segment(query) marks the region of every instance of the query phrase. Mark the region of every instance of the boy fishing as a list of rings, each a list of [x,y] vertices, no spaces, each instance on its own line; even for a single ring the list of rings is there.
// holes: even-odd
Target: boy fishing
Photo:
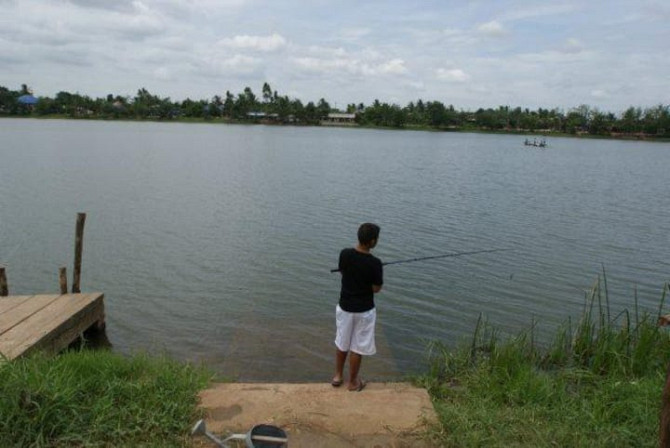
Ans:
[[[341,289],[339,302],[336,308],[336,368],[331,383],[336,388],[343,384],[343,370],[348,355],[349,359],[349,372],[348,391],[361,391],[366,385],[365,381],[358,377],[363,357],[376,354],[375,337],[376,312],[373,295],[381,290],[383,282],[383,270],[381,260],[371,254],[371,250],[377,245],[381,227],[372,223],[363,223],[358,230],[358,243],[355,248],[346,248],[340,252],[338,268],[341,273]]]

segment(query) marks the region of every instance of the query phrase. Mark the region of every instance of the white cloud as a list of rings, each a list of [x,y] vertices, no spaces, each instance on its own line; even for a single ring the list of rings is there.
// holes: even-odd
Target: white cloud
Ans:
[[[538,64],[553,65],[554,69],[559,68],[558,64],[569,64],[577,62],[583,62],[593,60],[594,54],[586,51],[574,51],[570,52],[562,51],[549,50],[545,51],[532,53],[519,53],[513,57],[520,62],[537,66]]]
[[[405,62],[401,59],[394,59],[382,64],[378,68],[380,73],[397,74],[403,74],[407,72],[407,68],[405,66]]]
[[[220,60],[220,65],[226,70],[232,70],[238,73],[248,73],[252,72],[258,68],[261,62],[260,60],[256,58],[243,55],[236,55],[232,57],[221,61]]]
[[[320,57],[324,57],[328,56],[333,57],[342,57],[346,56],[347,52],[341,47],[334,48],[312,45],[307,47],[307,51],[312,54],[316,54]]]
[[[649,1],[642,5],[642,10],[644,13],[646,18],[653,20],[670,20],[670,5],[667,4],[667,2],[663,3],[659,1]]]
[[[162,80],[172,80],[173,76],[171,72],[168,68],[164,67],[158,67],[158,68],[154,70],[153,74],[155,78]]]
[[[345,28],[340,33],[342,38],[348,40],[358,40],[364,37],[369,35],[372,31],[368,28]]]
[[[239,35],[232,38],[226,38],[219,41],[221,46],[239,49],[246,49],[267,52],[277,51],[287,45],[287,40],[282,36],[276,33],[268,36],[261,36]]]
[[[420,81],[409,81],[404,84],[404,85],[413,90],[418,91],[423,91],[427,88],[426,87],[424,83]]]
[[[436,78],[443,81],[454,82],[460,83],[461,82],[465,82],[469,80],[470,76],[461,69],[450,69],[438,68],[436,71]]]
[[[299,68],[309,72],[325,74],[331,73],[338,76],[344,73],[360,76],[399,75],[407,72],[403,59],[394,59],[378,63],[364,62],[356,58],[341,57],[328,59],[311,57],[297,57],[293,59],[294,64]]]
[[[339,8],[325,14],[320,6],[295,2],[265,2],[261,8],[255,0],[95,0],[0,0],[4,20],[0,29],[0,85],[15,87],[26,81],[40,94],[53,95],[62,89],[92,95],[133,92],[142,86],[172,98],[207,97],[224,89],[236,92],[249,85],[257,90],[267,78],[283,94],[294,92],[302,99],[323,97],[331,102],[367,102],[375,98],[405,102],[415,99],[419,89],[426,99],[447,98],[458,107],[502,104],[553,107],[589,103],[615,111],[621,106],[655,104],[667,89],[667,74],[670,70],[664,17],[668,17],[667,0],[644,0],[640,3],[616,2],[604,9],[590,2],[570,0],[553,4],[523,0],[501,0],[497,2],[427,3],[417,10],[389,1],[382,13],[374,6],[341,4]]]
[[[565,42],[561,48],[560,51],[564,53],[571,54],[576,54],[582,52],[584,48],[580,41],[574,38],[568,38]]]
[[[475,44],[479,39],[473,36],[472,34],[459,29],[450,28],[442,30],[442,39],[451,46],[462,47]]]
[[[132,0],[117,0],[113,1],[103,0],[69,0],[69,3],[76,5],[82,8],[92,8],[104,10],[121,11],[132,11],[136,2]]]
[[[142,14],[131,16],[113,13],[109,14],[108,19],[103,22],[102,28],[114,33],[121,39],[134,40],[143,39],[148,37],[161,35],[167,31],[168,25],[164,17],[149,11],[142,11]]]
[[[489,22],[481,24],[477,27],[477,31],[481,34],[492,37],[499,37],[508,34],[508,32],[499,21],[494,20]]]
[[[578,9],[578,7],[570,4],[559,4],[557,1],[556,4],[535,5],[525,5],[522,7],[516,8],[510,7],[506,13],[500,18],[505,21],[515,21],[540,18],[541,17],[554,17],[573,12]]]
[[[609,97],[610,96],[605,90],[599,89],[594,89],[596,90],[592,90],[590,93],[593,98],[600,99],[604,99]]]
[[[204,57],[194,62],[195,67],[198,74],[208,77],[235,76],[246,75],[256,75],[261,67],[262,62],[260,59],[244,55],[237,54],[228,58],[213,57],[213,56]]]

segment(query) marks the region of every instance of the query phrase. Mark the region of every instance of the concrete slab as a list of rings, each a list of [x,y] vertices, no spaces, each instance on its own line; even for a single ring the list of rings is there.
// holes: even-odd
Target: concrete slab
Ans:
[[[427,391],[407,383],[369,383],[362,392],[349,392],[344,385],[337,389],[328,384],[313,383],[305,384],[254,384],[226,383],[213,386],[201,393],[201,407],[205,410],[208,429],[213,433],[224,436],[234,433],[245,433],[255,425],[263,423],[279,426],[288,433],[290,447],[376,447],[435,447],[427,438],[426,429],[438,421]]]

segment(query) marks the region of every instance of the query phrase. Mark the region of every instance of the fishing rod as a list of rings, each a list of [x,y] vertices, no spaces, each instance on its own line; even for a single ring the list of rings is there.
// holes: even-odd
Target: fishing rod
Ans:
[[[382,266],[420,261],[426,260],[468,255],[472,255],[482,253],[487,253],[512,250],[513,249],[504,248],[506,249],[494,249],[464,252],[455,253],[423,257],[408,259],[394,261],[382,263]],[[332,273],[340,271],[339,267],[338,269],[331,269],[330,272]]]

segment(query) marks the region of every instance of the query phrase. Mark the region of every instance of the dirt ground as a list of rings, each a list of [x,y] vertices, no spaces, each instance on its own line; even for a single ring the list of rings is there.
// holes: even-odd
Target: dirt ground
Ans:
[[[438,423],[436,415],[426,390],[404,383],[369,383],[362,392],[349,392],[344,385],[336,389],[327,383],[285,384],[228,383],[215,385],[201,393],[201,406],[206,412],[205,420],[209,431],[221,439],[233,433],[245,433],[258,424],[270,424],[282,428],[288,435],[288,446],[317,448],[360,447],[371,448],[432,447],[436,446],[428,437],[427,428]],[[197,446],[216,446],[203,438],[197,442]],[[229,446],[245,446],[241,441]]]

